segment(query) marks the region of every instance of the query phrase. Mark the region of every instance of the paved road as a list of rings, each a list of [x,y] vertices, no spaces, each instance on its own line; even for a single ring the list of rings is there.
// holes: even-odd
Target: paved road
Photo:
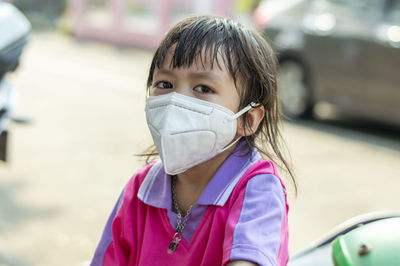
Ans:
[[[144,117],[145,82],[151,54],[140,50],[122,50],[110,46],[86,42],[78,42],[66,37],[51,33],[36,33],[26,51],[21,68],[12,78],[13,84],[19,88],[20,100],[16,115],[30,117],[33,123],[27,125],[13,125],[12,132],[10,159],[9,164],[0,164],[0,250],[7,250],[7,254],[15,254],[29,265],[58,266],[87,265],[95,248],[108,214],[126,181],[142,163],[134,155],[151,143]],[[383,136],[325,123],[303,122],[296,124],[285,124],[284,134],[290,149],[298,178],[299,194],[296,199],[290,194],[291,251],[297,251],[336,225],[351,217],[368,212],[386,209],[399,209],[400,198],[398,191],[400,184],[400,142],[395,133]]]

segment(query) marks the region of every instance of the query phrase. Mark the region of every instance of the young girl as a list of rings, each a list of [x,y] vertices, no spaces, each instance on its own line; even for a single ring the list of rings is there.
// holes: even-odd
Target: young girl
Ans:
[[[156,149],[151,155],[157,152],[161,158],[146,165],[129,180],[109,219],[91,265],[285,265],[288,259],[288,235],[286,191],[273,162],[261,158],[260,153],[284,166],[291,172],[280,151],[278,121],[280,116],[277,96],[276,63],[272,50],[260,35],[228,19],[214,16],[198,16],[183,20],[170,30],[155,53],[147,81],[149,96],[146,102],[146,118]]]

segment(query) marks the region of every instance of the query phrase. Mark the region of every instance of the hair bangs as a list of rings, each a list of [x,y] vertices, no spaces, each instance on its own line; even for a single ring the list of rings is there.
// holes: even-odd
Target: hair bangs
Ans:
[[[204,69],[209,68],[213,69],[215,63],[222,70],[222,64],[226,64],[223,61],[221,65],[219,54],[220,49],[224,49],[224,48],[221,42],[216,42],[214,36],[208,35],[199,36],[199,38],[192,40],[190,33],[186,33],[188,38],[183,38],[179,40],[176,44],[174,49],[170,67],[173,68],[181,68],[179,67],[187,68],[191,67],[195,62],[195,64],[199,63]],[[224,55],[222,57],[225,62],[225,60]]]
[[[206,15],[202,19],[192,20],[188,19],[184,25],[179,24],[174,27],[160,45],[154,56],[150,71],[147,85],[150,87],[155,68],[161,68],[164,64],[168,53],[171,53],[172,57],[169,68],[188,68],[195,64],[201,65],[204,69],[213,69],[215,66],[221,69],[225,68],[229,71],[236,85],[236,78],[237,70],[234,66],[235,56],[232,56],[232,51],[234,48],[231,41],[232,36],[225,18],[216,17],[211,21]]]

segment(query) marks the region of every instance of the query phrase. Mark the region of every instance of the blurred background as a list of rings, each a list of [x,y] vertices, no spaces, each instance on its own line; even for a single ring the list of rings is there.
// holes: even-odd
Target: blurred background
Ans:
[[[387,210],[400,211],[400,85],[400,2],[396,0],[264,0],[68,0],[2,0],[0,6],[0,265],[88,265],[98,242],[110,211],[128,179],[144,162],[134,156],[151,144],[144,113],[145,86],[152,53],[168,29],[179,20],[192,14],[212,13],[231,17],[263,34],[277,53],[280,64],[279,76],[281,88],[280,96],[286,118],[283,131],[295,169],[299,191],[296,198],[291,183],[287,181],[290,207],[290,249],[292,254],[300,251],[334,227],[352,217],[371,212]]]

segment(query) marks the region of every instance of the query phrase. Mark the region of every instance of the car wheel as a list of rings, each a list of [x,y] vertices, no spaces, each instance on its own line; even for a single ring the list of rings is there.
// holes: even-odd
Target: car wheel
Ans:
[[[312,112],[312,108],[311,91],[309,86],[307,83],[306,75],[304,67],[300,63],[293,61],[282,61],[280,65],[278,76],[279,82],[279,94],[283,112],[287,117],[292,118],[296,118],[307,117],[311,116]]]

